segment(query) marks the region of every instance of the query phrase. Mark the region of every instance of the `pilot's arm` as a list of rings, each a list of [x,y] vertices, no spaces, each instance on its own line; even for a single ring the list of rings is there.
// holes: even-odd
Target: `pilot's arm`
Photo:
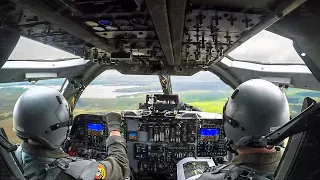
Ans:
[[[98,171],[96,175],[96,179],[119,180],[124,179],[130,175],[129,161],[128,161],[126,145],[125,140],[122,136],[121,138],[120,130],[121,124],[121,115],[118,113],[113,113],[113,112],[107,114],[108,129],[110,133],[110,134],[106,142],[106,144],[108,156],[105,160],[99,162],[98,169]]]

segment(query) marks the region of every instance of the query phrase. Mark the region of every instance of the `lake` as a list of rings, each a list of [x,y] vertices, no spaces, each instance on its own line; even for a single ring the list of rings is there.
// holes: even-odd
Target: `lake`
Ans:
[[[159,93],[161,93],[161,91],[146,91],[126,92],[115,92],[120,89],[136,88],[141,86],[131,86],[111,85],[89,85],[84,91],[81,96],[81,98],[89,98],[98,99],[111,98],[115,98],[121,96],[127,96],[139,94]],[[1,88],[7,88],[28,89],[36,86],[38,85],[17,85],[13,86],[9,86],[3,87]],[[53,88],[60,90],[61,86],[47,86]]]

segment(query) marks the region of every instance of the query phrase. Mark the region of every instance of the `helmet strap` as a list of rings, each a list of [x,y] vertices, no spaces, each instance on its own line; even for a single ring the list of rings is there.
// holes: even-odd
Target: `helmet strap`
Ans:
[[[223,123],[227,122],[229,124],[234,128],[238,127],[239,126],[239,122],[238,122],[232,118],[226,115],[227,114],[225,114],[227,103],[228,105],[229,97],[223,108]]]
[[[50,127],[49,129],[45,131],[45,134],[49,134],[47,133],[52,132],[61,128],[67,127],[67,132],[66,139],[64,141],[67,139],[69,132],[69,126],[70,122],[68,121],[64,122],[63,122],[55,124],[51,126]]]
[[[61,128],[65,127],[69,127],[69,122],[67,121],[65,122],[63,122],[55,124],[51,126],[50,125],[50,130],[48,131],[47,129],[46,133],[48,133],[50,131],[54,131]]]
[[[233,142],[231,139],[230,141],[228,140],[226,144],[226,150],[236,155],[240,154],[236,151],[236,150],[232,148]]]
[[[224,121],[229,124],[234,128],[240,127],[239,126],[239,122],[238,122],[232,118],[231,118],[228,116],[224,114],[223,117],[224,115]]]

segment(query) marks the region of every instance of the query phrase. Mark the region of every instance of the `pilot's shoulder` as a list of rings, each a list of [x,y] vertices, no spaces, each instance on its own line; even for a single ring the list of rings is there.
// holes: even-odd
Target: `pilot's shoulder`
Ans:
[[[15,156],[20,164],[24,164],[22,162],[22,147],[19,145],[17,149],[16,149],[14,153],[15,153]]]
[[[75,178],[75,179],[90,180],[95,179],[96,174],[98,170],[99,163],[94,160],[85,160],[81,158],[75,157],[67,157],[65,158],[57,159],[56,162],[57,166],[61,168],[65,173]]]

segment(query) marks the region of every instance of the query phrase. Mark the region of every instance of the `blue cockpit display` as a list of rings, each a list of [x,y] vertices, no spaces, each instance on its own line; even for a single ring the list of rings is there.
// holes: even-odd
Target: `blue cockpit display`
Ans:
[[[88,123],[87,128],[88,126],[88,130],[101,131],[103,131],[103,125],[101,124]]]
[[[217,141],[219,138],[219,133],[220,129],[218,128],[201,128],[200,131],[201,140],[206,141]]]

